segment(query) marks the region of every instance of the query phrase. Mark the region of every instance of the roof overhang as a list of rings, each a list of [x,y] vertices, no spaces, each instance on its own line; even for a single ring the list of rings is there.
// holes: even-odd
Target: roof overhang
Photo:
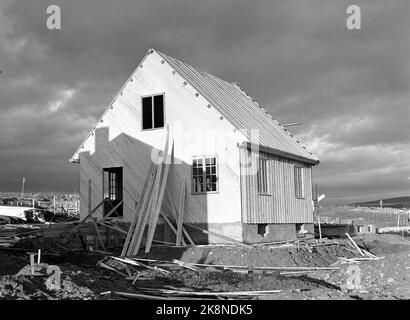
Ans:
[[[317,165],[320,163],[319,159],[313,159],[290,153],[273,148],[253,143],[249,142],[243,142],[240,147],[254,150],[257,149],[262,152],[277,156],[284,158],[302,162],[305,163],[313,165]]]

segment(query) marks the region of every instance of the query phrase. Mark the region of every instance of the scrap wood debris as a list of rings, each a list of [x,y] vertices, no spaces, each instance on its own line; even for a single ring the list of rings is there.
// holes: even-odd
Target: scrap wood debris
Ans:
[[[97,265],[101,267],[117,274],[128,280],[132,281],[133,285],[140,280],[142,284],[144,280],[155,279],[157,276],[176,280],[183,270],[196,274],[203,274],[206,278],[210,268],[221,274],[221,272],[228,271],[233,272],[245,270],[250,271],[256,271],[273,272],[278,274],[282,271],[294,271],[298,272],[321,271],[328,271],[341,269],[336,267],[254,267],[229,265],[206,264],[185,262],[175,259],[169,261],[163,260],[106,256]],[[138,293],[117,292],[113,291],[109,293],[127,298],[142,299],[169,299],[170,297],[177,298],[216,298],[221,299],[249,297],[274,294],[283,291],[278,289],[264,290],[212,291],[207,291],[185,287],[181,288],[170,288],[166,286],[160,287],[145,287],[141,284],[133,287]],[[109,294],[105,291],[104,294]]]
[[[381,260],[385,258],[384,256],[382,257],[378,257],[374,255],[368,251],[364,249],[359,247],[357,244],[351,237],[347,232],[346,234],[353,248],[355,248],[357,251],[362,257],[355,257],[349,258],[341,257],[337,258],[342,262],[340,263],[358,263],[364,261],[370,261]]]

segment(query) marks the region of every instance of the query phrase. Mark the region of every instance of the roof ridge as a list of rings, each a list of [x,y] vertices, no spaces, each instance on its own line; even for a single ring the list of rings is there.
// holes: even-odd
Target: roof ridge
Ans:
[[[318,158],[304,145],[297,139],[275,118],[261,105],[235,82],[229,82],[200,68],[168,55],[156,49],[151,49],[158,53],[177,72],[211,103],[225,117],[232,123],[234,127],[247,129],[252,128],[258,128],[261,132],[261,139],[260,144],[267,146],[274,146],[288,152],[301,155],[318,161]],[[261,117],[259,120],[255,114],[257,114]],[[279,136],[283,136],[282,140]]]

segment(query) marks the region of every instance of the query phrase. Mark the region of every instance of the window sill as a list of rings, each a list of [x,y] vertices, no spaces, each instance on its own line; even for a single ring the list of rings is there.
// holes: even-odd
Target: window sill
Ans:
[[[272,196],[272,194],[268,193],[258,192],[257,195],[260,196]]]
[[[219,194],[219,191],[210,191],[208,192],[191,192],[191,195],[199,195],[214,194]]]
[[[151,128],[145,129],[141,128],[141,131],[150,131],[164,129],[165,127],[164,125],[163,127]]]

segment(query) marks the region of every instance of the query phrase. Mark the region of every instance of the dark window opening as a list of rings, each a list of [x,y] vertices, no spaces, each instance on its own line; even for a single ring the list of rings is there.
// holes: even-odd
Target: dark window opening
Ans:
[[[216,157],[205,157],[203,158],[197,158],[193,160],[192,171],[192,193],[218,192],[217,175],[217,162]]]
[[[308,231],[305,229],[305,225],[302,223],[298,223],[294,226],[296,226],[296,233],[297,237],[305,237]]]
[[[143,120],[143,129],[151,129],[152,127],[152,97],[147,97],[142,99],[143,110],[142,114]]]
[[[147,97],[142,98],[142,129],[144,130],[148,129],[163,128],[165,124],[164,105],[164,95],[157,95],[153,96]]]
[[[268,224],[258,224],[258,235],[262,235],[260,236],[265,237],[269,232],[268,228]]]
[[[104,203],[104,215],[106,215],[117,205],[123,200],[123,167],[116,167],[114,168],[103,168],[103,181]],[[110,217],[123,217],[123,205],[122,203]]]

